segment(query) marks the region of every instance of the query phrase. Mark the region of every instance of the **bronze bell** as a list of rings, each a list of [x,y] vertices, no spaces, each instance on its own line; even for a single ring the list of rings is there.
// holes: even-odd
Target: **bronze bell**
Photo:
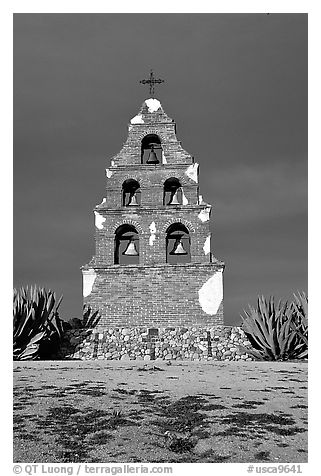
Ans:
[[[177,197],[178,188],[177,190],[173,192],[170,200],[168,204],[169,205],[178,205],[180,204],[178,200],[178,195]]]
[[[125,251],[122,253],[123,255],[132,256],[138,256],[139,254],[136,248],[135,242],[131,239],[128,244]]]
[[[136,199],[136,194],[134,193],[130,195],[129,200],[127,204],[127,206],[138,206],[137,197]]]
[[[146,164],[158,164],[159,162],[158,158],[157,157],[155,152],[154,151],[154,147],[155,146],[151,145],[151,148],[148,159],[147,158]]]
[[[181,239],[182,238],[177,238],[173,250],[169,253],[172,255],[186,255],[187,253],[183,246]]]

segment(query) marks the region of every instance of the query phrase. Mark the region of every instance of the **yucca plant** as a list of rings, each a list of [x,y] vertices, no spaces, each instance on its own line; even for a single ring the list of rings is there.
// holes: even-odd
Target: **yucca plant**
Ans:
[[[263,296],[259,296],[257,303],[257,309],[249,305],[249,311],[244,311],[245,315],[241,317],[243,321],[243,329],[252,345],[252,349],[241,347],[249,354],[260,360],[283,360],[303,358],[306,354],[304,353],[306,348],[302,340],[301,333],[307,337],[307,326],[306,329],[306,334],[304,334],[305,330],[302,326],[301,311],[301,301],[289,304],[279,300],[276,304],[272,295],[268,301]]]
[[[41,358],[42,356],[54,351],[58,344],[63,333],[63,321],[59,318],[58,309],[62,300],[62,295],[56,305],[56,297],[54,292],[35,286],[26,288],[14,289],[13,296],[13,356],[14,360],[33,360]]]

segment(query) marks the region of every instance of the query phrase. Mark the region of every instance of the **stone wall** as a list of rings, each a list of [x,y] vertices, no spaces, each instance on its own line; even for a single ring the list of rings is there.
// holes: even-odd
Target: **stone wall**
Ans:
[[[67,331],[62,347],[60,358],[88,360],[102,359],[111,360],[210,360],[222,361],[253,360],[240,345],[251,349],[251,345],[240,327],[217,326],[209,328],[161,328],[157,329],[135,328],[109,328],[100,332],[95,329],[84,330],[80,329]]]

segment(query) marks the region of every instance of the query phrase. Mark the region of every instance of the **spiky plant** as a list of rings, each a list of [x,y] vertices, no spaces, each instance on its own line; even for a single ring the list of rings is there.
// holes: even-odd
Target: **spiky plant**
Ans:
[[[29,287],[22,287],[18,290],[14,288],[13,297],[13,356],[14,360],[33,360],[42,358],[42,356],[55,351],[63,333],[63,322],[59,317],[58,310],[62,300],[62,295],[56,305],[56,297],[54,292],[35,286]]]
[[[279,301],[275,303],[273,296],[267,300],[261,295],[258,299],[256,308],[249,305],[249,311],[244,311],[245,316],[241,316],[243,323],[243,329],[252,345],[252,349],[246,348],[247,353],[260,360],[283,360],[303,358],[305,356],[300,333],[302,328],[299,323],[299,313],[295,314],[294,309],[301,309],[298,304]]]
[[[101,317],[98,310],[94,311],[93,310],[90,305],[84,304],[83,307],[83,314],[82,319],[76,318],[74,318],[69,321],[68,321],[72,329],[92,329],[96,327]]]
[[[291,324],[292,328],[297,334],[300,340],[300,347],[299,358],[306,358],[308,355],[308,299],[307,295],[303,291],[302,293],[298,292],[298,295],[294,294],[293,293],[294,299],[291,304],[292,308],[292,312],[293,318]]]
[[[83,306],[83,312],[82,327],[90,329],[96,327],[101,317],[98,310],[94,311],[92,309],[89,305],[85,304]]]

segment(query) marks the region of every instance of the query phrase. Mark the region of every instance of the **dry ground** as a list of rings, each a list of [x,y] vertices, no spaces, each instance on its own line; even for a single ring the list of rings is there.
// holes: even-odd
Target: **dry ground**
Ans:
[[[261,462],[302,463],[307,461],[307,363],[232,362],[174,362],[169,366],[165,362],[107,361],[34,361],[36,362],[14,362],[14,462],[21,462],[188,462]]]

